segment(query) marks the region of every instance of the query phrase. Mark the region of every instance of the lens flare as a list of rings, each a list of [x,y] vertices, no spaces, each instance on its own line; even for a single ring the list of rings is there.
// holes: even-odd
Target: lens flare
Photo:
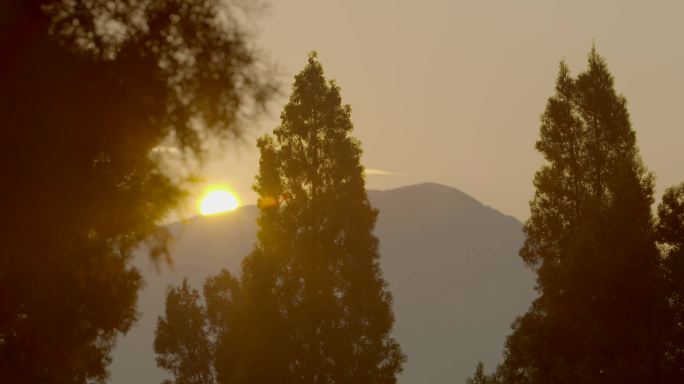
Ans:
[[[211,187],[206,190],[199,202],[198,208],[201,215],[212,215],[232,211],[238,208],[240,204],[239,200],[233,192],[224,187]]]

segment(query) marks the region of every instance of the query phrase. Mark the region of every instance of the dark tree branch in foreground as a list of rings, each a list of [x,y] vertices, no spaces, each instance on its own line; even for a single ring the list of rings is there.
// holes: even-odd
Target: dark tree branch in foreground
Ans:
[[[114,340],[129,329],[136,319],[137,292],[143,285],[139,272],[129,265],[134,249],[149,240],[153,257],[165,256],[167,236],[156,225],[184,196],[183,187],[155,149],[164,145],[174,145],[189,158],[201,158],[204,139],[237,137],[249,110],[259,110],[272,88],[240,26],[227,17],[238,11],[231,3],[218,0],[80,1],[42,0],[5,0],[0,6],[0,165],[2,226],[0,230],[0,381],[15,383],[80,383],[105,381]]]

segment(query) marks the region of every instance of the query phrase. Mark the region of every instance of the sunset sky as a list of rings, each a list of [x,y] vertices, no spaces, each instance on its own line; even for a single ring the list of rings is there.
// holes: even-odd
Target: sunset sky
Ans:
[[[593,41],[616,79],[616,89],[626,97],[644,162],[655,174],[658,197],[665,187],[684,180],[684,95],[684,43],[683,6],[681,2],[588,1],[364,1],[272,0],[266,13],[258,20],[258,39],[265,54],[278,65],[284,96],[272,104],[271,114],[253,125],[245,143],[214,152],[204,174],[208,183],[229,183],[245,205],[256,202],[251,188],[260,158],[254,140],[277,125],[280,112],[289,92],[293,76],[305,66],[308,51],[317,50],[329,79],[335,79],[342,89],[343,102],[351,104],[356,136],[362,141],[364,165],[370,170],[367,180],[369,189],[384,189],[427,181],[446,184],[460,189],[492,207],[523,220],[528,217],[528,202],[533,194],[532,176],[544,161],[533,147],[538,137],[539,119],[548,97],[552,95],[559,61],[565,58],[574,74],[582,70]]]

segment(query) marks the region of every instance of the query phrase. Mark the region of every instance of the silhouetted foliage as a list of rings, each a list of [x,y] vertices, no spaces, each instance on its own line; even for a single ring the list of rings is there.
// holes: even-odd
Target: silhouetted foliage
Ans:
[[[660,310],[663,306],[658,273],[659,259],[653,236],[651,205],[653,201],[653,177],[642,164],[624,98],[615,92],[613,80],[603,59],[592,49],[588,59],[588,69],[574,78],[570,76],[567,66],[562,62],[556,84],[556,94],[550,98],[541,120],[540,140],[535,145],[549,163],[538,171],[533,182],[537,190],[530,205],[531,216],[525,225],[526,241],[519,255],[536,271],[539,296],[526,314],[516,321],[506,344],[505,360],[499,371],[505,383],[657,383],[661,380],[661,359]]]
[[[243,262],[243,290],[247,300],[246,311],[256,317],[263,317],[275,325],[256,323],[255,333],[264,337],[274,332],[274,339],[287,350],[272,355],[269,348],[261,351],[258,357],[271,356],[275,366],[287,368],[279,382],[335,383],[395,383],[404,358],[397,343],[390,335],[394,320],[391,308],[392,299],[379,268],[378,239],[372,234],[378,212],[370,206],[365,189],[360,144],[351,136],[350,106],[342,106],[339,87],[333,82],[326,82],[321,65],[312,53],[305,69],[295,77],[292,94],[281,115],[281,125],[257,142],[261,151],[260,170],[255,187],[261,211],[257,247]],[[269,305],[268,313],[260,313],[263,300]],[[220,365],[216,367],[224,372],[234,371],[232,367]],[[252,370],[246,377],[259,377],[260,373]],[[228,337],[223,343],[233,343]]]
[[[255,187],[259,195],[258,241],[254,249],[243,261],[241,279],[236,279],[226,271],[207,280],[204,290],[208,317],[215,340],[214,357],[217,383],[395,383],[404,358],[398,344],[390,335],[394,320],[391,308],[392,299],[379,268],[378,240],[373,234],[377,213],[370,205],[365,189],[359,143],[348,135],[352,129],[349,106],[342,106],[339,88],[324,78],[321,65],[312,54],[306,68],[296,76],[292,95],[281,116],[281,126],[258,141],[261,151],[260,170]]]
[[[684,382],[684,183],[666,189],[658,209],[658,219],[656,227],[657,240],[663,249],[664,276],[668,306],[667,316],[665,360],[665,381],[669,383],[679,383]]]
[[[482,362],[478,362],[475,373],[472,378],[467,378],[465,382],[467,384],[497,384],[498,382],[493,374],[491,377],[484,374],[484,366]]]
[[[200,301],[201,299],[197,291],[189,287],[185,279],[179,288],[170,288],[167,294],[164,316],[159,318],[155,334],[154,349],[158,355],[157,361],[158,366],[169,371],[174,375],[176,384],[210,384],[214,382],[212,368],[211,353],[206,315],[204,307]]]
[[[153,256],[164,255],[167,235],[155,225],[184,195],[182,188],[166,170],[155,147],[173,144],[190,157],[201,156],[203,138],[237,136],[248,106],[260,106],[271,90],[235,19],[236,7],[220,0],[115,0],[111,1],[9,0],[0,3],[0,128],[2,132],[0,162],[2,228],[0,232],[0,382],[17,383],[80,383],[105,380],[110,350],[117,336],[127,331],[136,318],[135,304],[142,282],[139,273],[129,264],[134,248],[149,239]]]

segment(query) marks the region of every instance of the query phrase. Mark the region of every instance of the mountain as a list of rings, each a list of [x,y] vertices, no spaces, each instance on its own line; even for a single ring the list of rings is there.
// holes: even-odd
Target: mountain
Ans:
[[[505,338],[514,319],[525,312],[534,296],[534,276],[524,266],[517,254],[523,240],[522,225],[516,219],[484,205],[457,189],[433,183],[427,183],[384,191],[369,191],[370,201],[380,212],[375,232],[380,240],[381,264],[384,275],[394,296],[395,334],[408,358],[399,384],[433,384],[462,383],[474,370],[476,363],[481,360],[489,370],[500,362]],[[148,283],[139,300],[140,320],[127,336],[118,341],[111,370],[113,384],[160,383],[166,376],[156,365],[152,346],[157,318],[163,311],[165,292],[169,284],[178,284],[185,276],[200,292],[205,278],[225,267],[234,272],[239,271],[240,260],[251,250],[255,240],[257,208],[253,206],[246,206],[228,214],[195,218],[168,226],[177,238],[172,247],[173,265],[155,267],[143,253],[135,260]]]

